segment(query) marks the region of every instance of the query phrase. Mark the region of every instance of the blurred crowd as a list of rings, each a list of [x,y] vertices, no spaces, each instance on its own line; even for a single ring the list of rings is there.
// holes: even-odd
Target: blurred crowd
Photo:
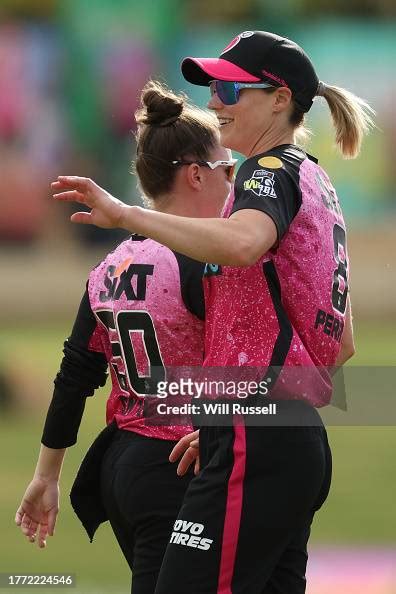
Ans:
[[[130,173],[130,165],[134,155],[134,114],[140,89],[150,76],[159,76],[177,86],[183,84],[175,72],[175,62],[190,51],[218,51],[223,39],[241,30],[251,28],[273,29],[297,39],[321,60],[324,69],[354,86],[374,103],[382,130],[373,135],[362,161],[348,168],[334,164],[336,181],[348,196],[346,207],[357,221],[385,220],[394,213],[393,190],[395,175],[392,156],[396,147],[396,129],[391,92],[396,89],[396,78],[393,67],[396,50],[385,39],[394,39],[396,23],[383,18],[393,15],[394,3],[383,0],[375,2],[337,2],[298,0],[279,3],[277,8],[265,0],[251,0],[208,2],[170,0],[148,1],[143,5],[135,0],[123,0],[115,4],[107,0],[101,0],[94,5],[86,0],[59,2],[55,0],[2,0],[0,13],[0,243],[18,246],[36,242],[51,229],[61,224],[61,216],[50,209],[49,183],[57,174],[68,173],[89,176],[131,204],[140,200],[135,178]],[[313,116],[318,133],[313,143],[323,159],[333,160],[328,141],[322,142],[328,130],[320,110]],[[118,236],[86,228],[72,229],[83,240],[93,242]],[[366,20],[357,27],[356,22],[348,20],[357,8]],[[200,89],[188,89],[194,99],[202,103],[203,94]],[[351,71],[345,72],[343,61],[347,56],[351,61]],[[376,31],[382,47],[373,44],[372,31]],[[367,47],[366,35],[371,29],[371,47]],[[322,47],[326,31],[328,35],[328,47]],[[331,50],[332,44],[341,48],[337,55]],[[312,27],[306,27],[308,14]],[[344,20],[333,22],[335,16]],[[372,59],[367,63],[368,51]]]
[[[0,216],[0,237],[3,242],[24,243],[36,240],[45,230],[48,223],[49,195],[49,183],[57,175],[67,172],[90,176],[130,201],[136,200],[135,184],[131,178],[129,188],[125,187],[130,160],[133,156],[134,111],[136,107],[139,90],[155,68],[152,48],[133,36],[129,38],[116,37],[93,60],[88,47],[77,50],[78,39],[71,52],[68,45],[72,40],[57,22],[33,22],[7,19],[0,26],[0,201],[2,206]]]

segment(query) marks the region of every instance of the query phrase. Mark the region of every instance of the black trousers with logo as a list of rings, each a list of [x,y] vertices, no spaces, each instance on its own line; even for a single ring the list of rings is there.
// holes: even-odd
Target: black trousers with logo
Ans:
[[[103,458],[100,478],[102,503],[122,551],[132,571],[132,594],[154,594],[155,587],[165,550],[188,485],[193,475],[192,471],[184,477],[178,477],[176,473],[176,465],[169,462],[168,457],[176,442],[145,437],[125,430],[117,430]]]
[[[304,594],[306,586],[307,543],[314,514],[323,504],[328,494],[331,481],[331,454],[325,430],[316,411],[309,408],[307,417],[312,426],[248,426],[243,419],[236,420],[233,426],[204,426],[200,431],[201,472],[190,483],[167,547],[155,594]],[[286,411],[287,416],[295,407],[299,417],[304,413],[304,403],[289,404]]]

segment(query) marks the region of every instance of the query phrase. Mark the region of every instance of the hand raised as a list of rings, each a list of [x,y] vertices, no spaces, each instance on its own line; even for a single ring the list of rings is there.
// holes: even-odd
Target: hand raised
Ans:
[[[61,201],[76,202],[83,204],[91,208],[91,212],[80,212],[74,213],[71,217],[72,222],[84,224],[92,224],[102,228],[113,228],[120,227],[124,211],[130,207],[114,197],[99,186],[95,182],[88,178],[73,176],[59,176],[56,181],[51,183],[51,187],[54,199]]]

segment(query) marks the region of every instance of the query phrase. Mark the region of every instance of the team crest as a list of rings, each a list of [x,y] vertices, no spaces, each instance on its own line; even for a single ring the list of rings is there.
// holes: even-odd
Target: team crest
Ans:
[[[222,52],[221,55],[226,52],[229,51],[238,44],[241,39],[247,38],[253,35],[254,35],[254,31],[246,31],[240,34],[231,41]]]
[[[277,196],[274,187],[275,181],[274,177],[274,173],[263,169],[258,170],[254,170],[253,175],[249,179],[244,181],[244,190],[249,190],[253,192],[258,196],[263,197],[269,197],[276,198]]]

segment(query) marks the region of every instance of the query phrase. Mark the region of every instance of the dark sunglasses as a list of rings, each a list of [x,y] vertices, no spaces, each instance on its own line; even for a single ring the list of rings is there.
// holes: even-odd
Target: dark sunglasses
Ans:
[[[209,88],[212,97],[215,93],[224,105],[233,105],[238,102],[241,89],[250,88],[258,88],[262,89],[274,87],[275,86],[268,83],[244,83],[228,81],[214,80],[210,82]]]
[[[177,160],[172,161],[172,165],[185,165],[196,164],[202,166],[208,167],[213,170],[220,166],[225,168],[226,175],[229,180],[232,180],[235,171],[235,167],[238,160],[236,159],[232,159],[228,160],[219,160],[214,162],[206,161],[198,161],[200,160],[195,161]]]

